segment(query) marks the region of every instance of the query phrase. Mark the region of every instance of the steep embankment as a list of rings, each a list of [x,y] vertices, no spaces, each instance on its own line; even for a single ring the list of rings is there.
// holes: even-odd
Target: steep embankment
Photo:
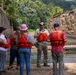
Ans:
[[[60,29],[64,31],[65,32],[67,33],[65,34],[73,34],[71,35],[76,34],[76,10],[71,10],[73,11],[68,12],[53,18],[54,19],[48,20],[48,29],[51,31],[53,28],[53,23],[58,22],[60,25]]]
[[[6,15],[3,10],[0,9],[0,26],[2,26],[8,29],[6,29],[6,34],[8,34],[12,33],[13,29],[14,28],[10,26],[10,23],[7,16]]]
[[[68,40],[67,44],[76,44],[76,10],[73,10],[68,12],[53,18],[54,19],[48,19],[48,24],[47,29],[48,27],[49,31],[52,31],[53,29],[53,25],[56,21],[57,22],[60,24],[60,29],[64,31],[66,34],[68,38]]]

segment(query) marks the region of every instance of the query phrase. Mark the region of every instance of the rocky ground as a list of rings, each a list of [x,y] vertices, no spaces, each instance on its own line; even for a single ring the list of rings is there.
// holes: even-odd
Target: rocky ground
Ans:
[[[36,66],[36,62],[35,64],[31,64],[31,75],[53,75],[53,71],[51,70],[53,70],[53,66],[52,63],[49,63],[50,67],[45,67],[42,65],[41,64],[41,68],[37,68]],[[72,62],[68,63],[65,62],[65,73],[64,71],[65,74],[63,75],[76,75],[76,62]],[[20,73],[19,68],[17,71],[16,66],[15,64],[14,67],[10,70],[7,69],[8,64],[6,65],[5,66],[7,72],[4,74],[0,74],[3,75],[20,75],[20,74],[19,71]],[[32,49],[32,53],[33,52],[37,51],[35,47],[33,47]],[[76,45],[72,45],[70,46],[68,47],[76,47]],[[26,68],[24,71],[24,75],[26,75]],[[64,46],[67,48],[68,46]],[[76,56],[75,54],[74,57]],[[49,49],[49,51],[50,51],[50,50]],[[71,56],[72,56],[72,55],[71,54]],[[76,61],[76,60],[75,59],[75,61]]]
[[[37,64],[31,64],[31,75],[53,75],[52,68],[52,63],[48,65],[50,65],[50,67],[45,67],[42,65],[41,64],[41,68],[37,68],[36,65]],[[76,75],[76,63],[65,63],[65,74],[63,75]],[[16,71],[16,66],[14,64],[14,66],[11,70],[7,70],[7,64],[6,67],[6,71],[8,71],[4,74],[0,74],[3,75],[20,75],[19,72],[21,71],[17,70]],[[26,75],[26,68],[24,71],[24,75]]]

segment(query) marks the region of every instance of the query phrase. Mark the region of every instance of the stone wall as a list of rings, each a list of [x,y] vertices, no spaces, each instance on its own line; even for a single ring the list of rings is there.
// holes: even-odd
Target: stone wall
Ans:
[[[11,34],[13,32],[13,28],[14,27],[10,26],[10,22],[9,22],[8,18],[4,12],[4,10],[3,12],[0,8],[0,26],[2,26],[8,29],[6,29],[6,33],[4,34],[8,35],[6,34]]]
[[[49,19],[48,22],[48,26],[47,26],[50,32],[51,30],[52,32],[53,26],[53,25],[56,21],[57,22],[60,24],[60,29],[67,33],[68,34],[76,34],[76,10],[72,10],[72,11],[65,13],[59,16],[52,19]]]

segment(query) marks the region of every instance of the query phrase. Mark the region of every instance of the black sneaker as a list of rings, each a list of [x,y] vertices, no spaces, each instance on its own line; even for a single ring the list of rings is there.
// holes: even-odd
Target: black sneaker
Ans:
[[[0,75],[2,74],[0,70]]]
[[[50,67],[50,65],[45,64],[42,66],[49,67]]]
[[[13,66],[8,66],[7,69],[9,70],[13,68]]]
[[[6,73],[6,71],[4,70],[2,71],[0,71],[2,73]]]
[[[17,66],[16,69],[18,70],[20,67],[21,66]]]
[[[39,68],[41,68],[41,66],[39,65],[36,66]]]

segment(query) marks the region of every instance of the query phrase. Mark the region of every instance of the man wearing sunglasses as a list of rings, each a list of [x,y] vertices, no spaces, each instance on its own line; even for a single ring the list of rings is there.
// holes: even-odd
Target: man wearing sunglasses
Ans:
[[[47,45],[48,37],[49,33],[47,29],[44,28],[44,22],[42,22],[39,24],[39,28],[35,31],[34,35],[34,39],[35,37],[38,43],[37,50],[37,67],[40,68],[41,66],[40,64],[41,60],[41,53],[43,50],[44,58],[44,65],[43,66],[47,66],[45,67],[50,66],[46,63],[48,63],[48,54]]]

